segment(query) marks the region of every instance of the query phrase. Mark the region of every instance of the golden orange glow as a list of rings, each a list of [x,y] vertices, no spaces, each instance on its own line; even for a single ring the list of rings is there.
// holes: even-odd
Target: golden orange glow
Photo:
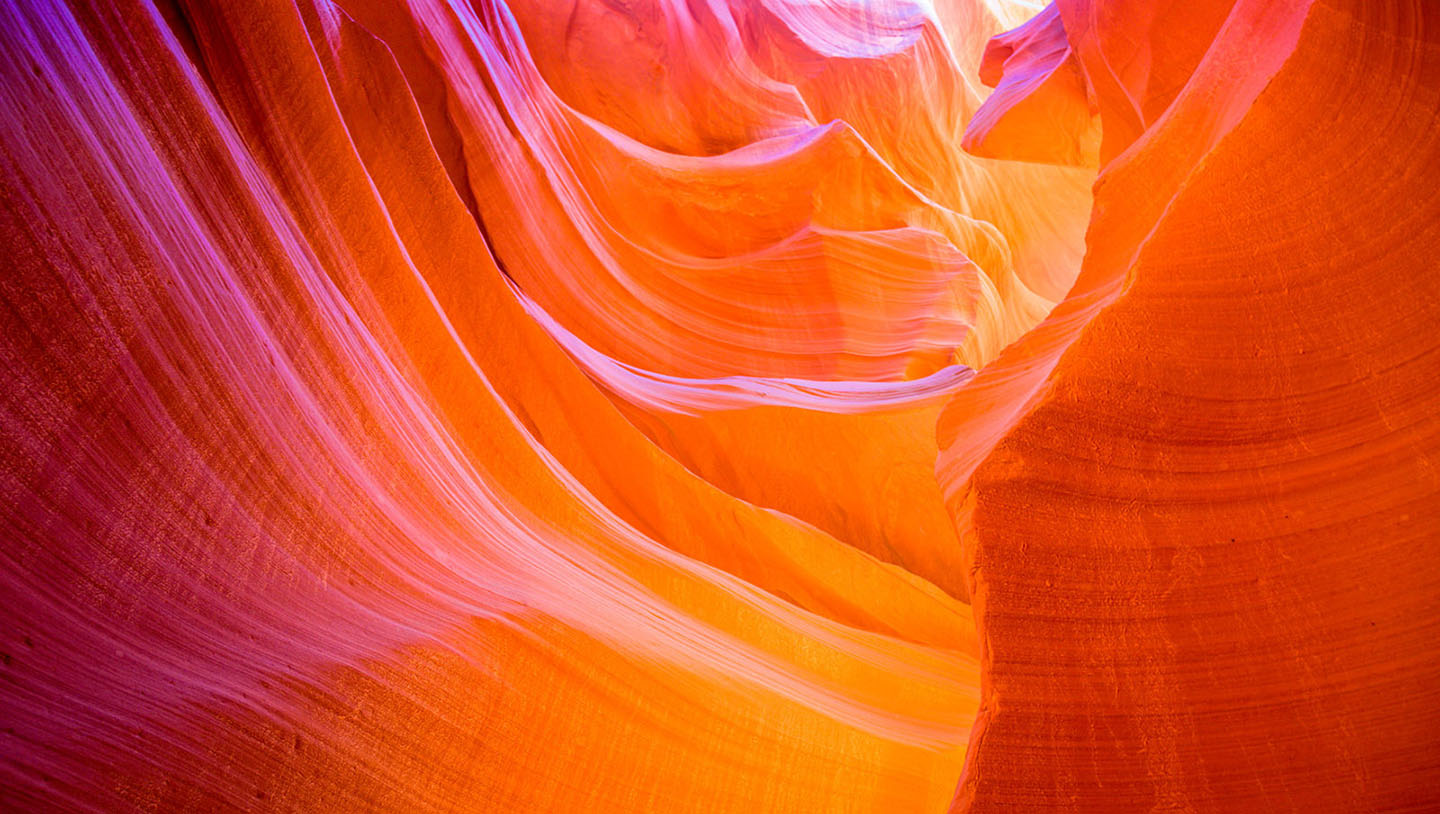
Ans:
[[[1440,14],[1406,0],[699,0],[14,0],[0,4],[0,763],[0,810],[637,812],[1420,811],[1440,805]]]

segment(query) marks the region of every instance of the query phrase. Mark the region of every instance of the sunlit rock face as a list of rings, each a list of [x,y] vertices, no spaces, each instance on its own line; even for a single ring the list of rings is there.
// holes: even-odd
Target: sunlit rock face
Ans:
[[[1398,0],[942,2],[490,0],[15,0],[0,6],[0,808],[7,810],[907,811],[1390,811],[1440,808],[1440,20],[1428,4]]]

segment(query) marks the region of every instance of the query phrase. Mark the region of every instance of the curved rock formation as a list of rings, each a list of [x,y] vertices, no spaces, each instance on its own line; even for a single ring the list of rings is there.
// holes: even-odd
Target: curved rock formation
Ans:
[[[0,16],[0,713],[0,808],[20,810],[930,811],[1421,810],[1440,804],[1438,337],[1440,20],[1419,4],[1343,0],[1170,3],[1133,0],[809,2],[742,0],[17,0]]]
[[[982,642],[984,692],[965,777],[953,809],[1398,811],[1432,809],[1440,782],[1440,666],[1435,598],[1440,590],[1440,479],[1436,475],[1440,303],[1437,96],[1440,78],[1440,20],[1415,5],[1330,3],[1156,4],[1061,1],[1058,10],[1105,133],[1084,268],[1070,296],[1045,323],[1006,352],[948,405],[940,423],[942,478],[962,531]],[[984,409],[998,400],[1017,404],[999,416]]]

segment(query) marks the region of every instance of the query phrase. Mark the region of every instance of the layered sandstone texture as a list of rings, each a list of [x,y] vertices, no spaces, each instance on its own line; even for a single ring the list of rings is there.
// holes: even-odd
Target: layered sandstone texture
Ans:
[[[9,0],[0,6],[0,810],[564,812],[1423,811],[1440,809],[1440,10],[1416,0],[905,0]]]

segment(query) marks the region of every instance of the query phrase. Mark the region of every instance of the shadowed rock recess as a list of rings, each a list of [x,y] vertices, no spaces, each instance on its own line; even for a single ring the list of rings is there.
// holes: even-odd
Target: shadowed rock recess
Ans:
[[[0,810],[25,811],[930,812],[1339,812],[1440,810],[1440,8],[1421,0],[730,0],[7,0],[0,10]]]

